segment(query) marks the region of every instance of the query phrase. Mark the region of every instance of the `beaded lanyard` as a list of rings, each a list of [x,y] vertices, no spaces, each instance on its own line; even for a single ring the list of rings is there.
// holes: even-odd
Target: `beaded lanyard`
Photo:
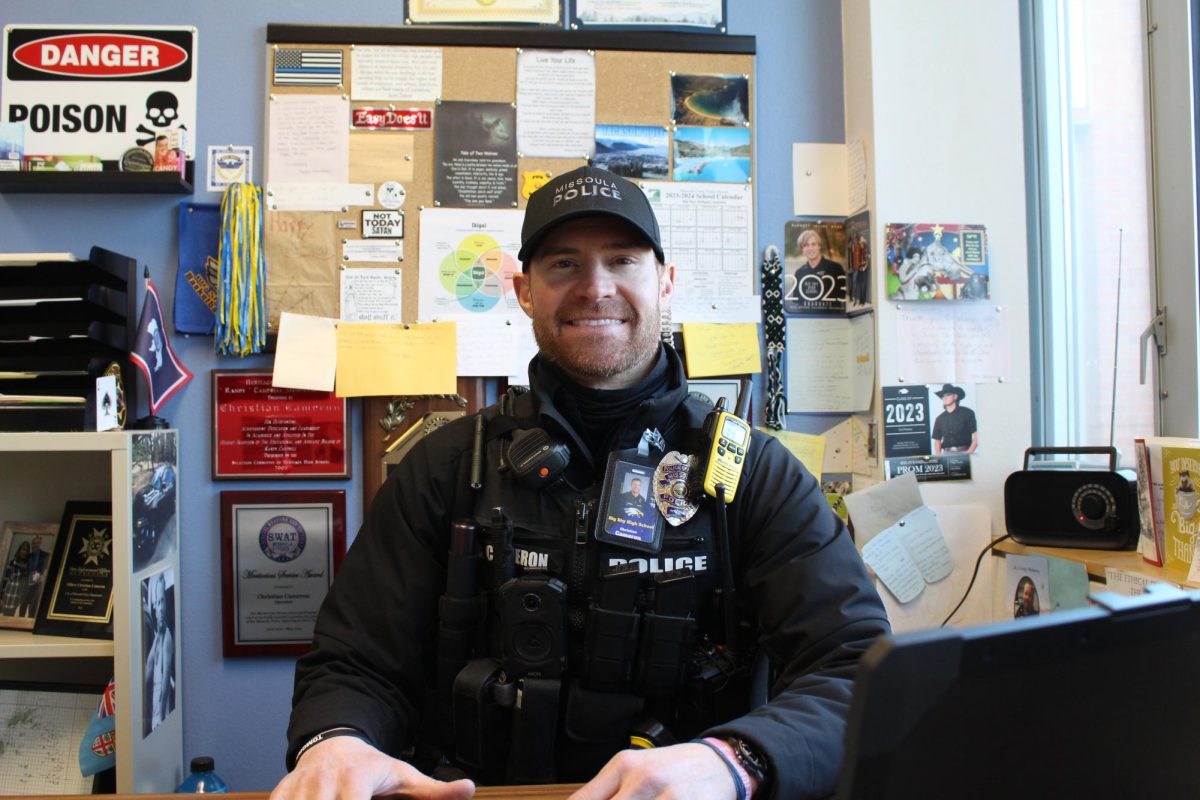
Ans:
[[[785,325],[782,298],[782,264],[777,246],[771,245],[766,248],[761,268],[761,296],[764,336],[767,352],[766,416],[765,427],[775,430],[784,430],[783,419],[786,413],[786,401],[783,389],[783,354],[785,347]]]
[[[260,190],[251,184],[235,183],[227,187],[221,201],[222,229],[218,277],[218,306],[214,340],[218,354],[244,356],[261,351],[266,344],[265,261],[261,243],[263,221]]]

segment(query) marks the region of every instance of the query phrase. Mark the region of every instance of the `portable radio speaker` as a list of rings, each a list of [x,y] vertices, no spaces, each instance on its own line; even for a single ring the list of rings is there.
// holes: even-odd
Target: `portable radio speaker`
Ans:
[[[1135,474],[1129,470],[1117,470],[1117,450],[1112,447],[1079,447],[1075,448],[1028,448],[1025,453],[1023,470],[1010,475],[1005,483],[1004,498],[1006,529],[1013,539],[1025,545],[1114,550],[1135,548],[1139,533],[1139,521]],[[1108,454],[1109,470],[1034,470],[1030,468],[1031,456],[1042,454]]]

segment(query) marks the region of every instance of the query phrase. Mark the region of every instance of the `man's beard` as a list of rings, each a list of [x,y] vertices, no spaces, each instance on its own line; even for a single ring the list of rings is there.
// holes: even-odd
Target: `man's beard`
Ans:
[[[629,320],[624,324],[632,326],[633,336],[626,344],[615,347],[604,342],[602,336],[595,337],[598,341],[581,346],[563,341],[558,335],[559,320],[533,316],[533,330],[540,354],[576,378],[601,380],[620,375],[652,360],[658,350],[660,309],[657,304],[653,318],[644,318],[623,301],[590,304],[560,312],[559,319],[570,319],[576,312],[594,315],[606,315]]]

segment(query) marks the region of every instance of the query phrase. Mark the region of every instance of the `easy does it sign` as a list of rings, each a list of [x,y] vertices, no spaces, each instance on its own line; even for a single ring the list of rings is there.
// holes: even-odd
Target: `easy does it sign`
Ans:
[[[195,143],[196,109],[196,30],[190,27],[168,26],[110,27],[94,26],[5,26],[3,56],[4,71],[0,92],[0,120],[25,124],[25,153],[39,155],[90,155],[116,160],[132,146],[152,147],[157,136],[172,128],[185,127],[191,134],[188,141]]]

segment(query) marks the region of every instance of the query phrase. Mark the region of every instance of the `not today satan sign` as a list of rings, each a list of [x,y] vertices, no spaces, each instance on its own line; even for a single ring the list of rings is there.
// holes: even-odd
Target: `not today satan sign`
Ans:
[[[182,26],[138,26],[134,27],[6,25],[3,46],[3,79],[0,83],[0,121],[24,124],[26,155],[91,155],[116,160],[132,146],[151,148],[157,136],[172,128],[184,127],[191,133],[190,144],[196,142],[196,29]]]

